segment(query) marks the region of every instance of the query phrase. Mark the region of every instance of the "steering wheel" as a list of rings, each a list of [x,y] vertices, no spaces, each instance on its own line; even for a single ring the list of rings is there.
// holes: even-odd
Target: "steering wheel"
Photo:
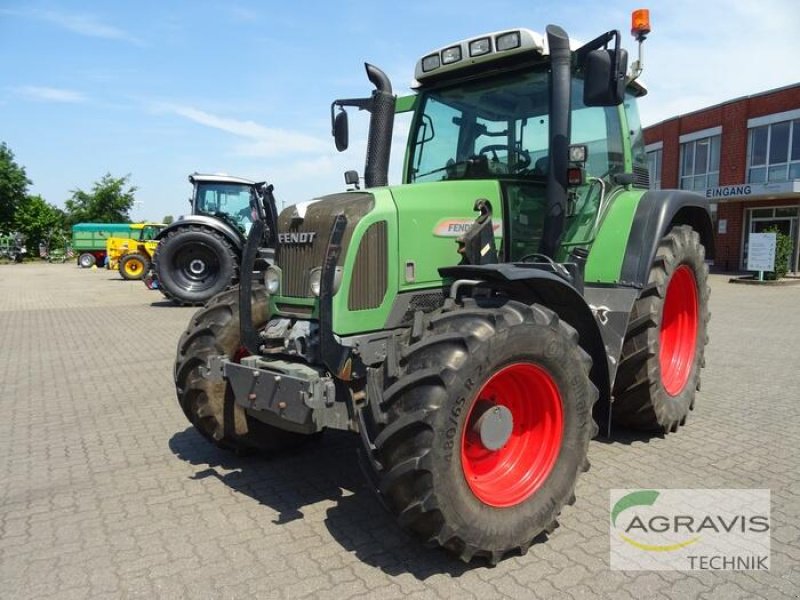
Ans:
[[[531,160],[529,152],[525,150],[521,150],[517,148],[510,148],[506,145],[500,144],[486,145],[478,151],[480,155],[491,153],[491,161],[499,161],[497,154],[498,151],[504,151],[508,153],[509,160],[513,154],[515,158],[514,163],[514,172],[520,172],[525,170],[531,165]]]

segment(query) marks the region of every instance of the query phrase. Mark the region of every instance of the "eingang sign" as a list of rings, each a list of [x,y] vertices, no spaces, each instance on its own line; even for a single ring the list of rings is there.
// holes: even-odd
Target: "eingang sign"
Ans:
[[[709,188],[705,190],[705,197],[710,200],[745,198],[755,196],[800,193],[800,180],[772,183],[753,183],[732,185]]]

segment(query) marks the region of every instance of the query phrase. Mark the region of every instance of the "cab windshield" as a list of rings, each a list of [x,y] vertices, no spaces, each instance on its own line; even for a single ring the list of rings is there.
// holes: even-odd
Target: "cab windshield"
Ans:
[[[197,182],[195,213],[204,214],[217,217],[226,216],[247,232],[252,224],[252,219],[250,205],[250,194],[251,186],[244,184],[213,182]]]
[[[459,179],[543,179],[547,176],[549,111],[548,73],[543,70],[511,73],[489,79],[468,81],[449,87],[424,92],[420,110],[413,124],[407,179],[409,183]],[[572,83],[572,144],[586,144],[588,148],[587,176],[604,178],[624,170],[622,140],[618,107],[587,107],[582,103],[583,81],[575,76]]]

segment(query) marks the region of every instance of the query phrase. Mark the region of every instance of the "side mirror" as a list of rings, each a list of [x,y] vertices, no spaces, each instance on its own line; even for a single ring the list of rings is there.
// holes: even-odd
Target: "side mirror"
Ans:
[[[359,183],[360,179],[357,171],[353,170],[349,170],[344,173],[344,177],[346,185],[354,185],[355,189],[359,189]]]
[[[346,111],[341,110],[335,115],[333,126],[333,132],[337,151],[341,152],[347,149],[349,144],[349,136],[348,117]]]
[[[600,48],[587,53],[585,59],[585,73],[583,101],[586,106],[617,106],[623,102],[625,89],[628,57],[627,51],[621,48],[610,49]]]

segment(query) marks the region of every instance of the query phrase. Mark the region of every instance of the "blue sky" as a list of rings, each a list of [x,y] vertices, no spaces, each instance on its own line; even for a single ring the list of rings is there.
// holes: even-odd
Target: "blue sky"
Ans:
[[[154,220],[186,212],[190,172],[218,172],[274,182],[278,199],[288,204],[344,189],[342,172],[350,167],[363,172],[365,116],[351,113],[352,148],[340,156],[334,149],[329,129],[329,106],[333,98],[365,96],[371,90],[362,66],[367,60],[387,71],[398,93],[408,92],[416,59],[430,50],[479,33],[521,26],[540,31],[550,22],[563,26],[572,37],[585,40],[618,27],[633,59],[636,53],[629,31],[631,10],[641,6],[627,2],[474,0],[385,2],[365,1],[318,2],[141,0],[134,2],[69,1],[55,2],[0,0],[0,141],[6,141],[33,181],[31,191],[60,206],[75,188],[87,189],[106,172],[118,177],[129,173],[138,190],[134,217]],[[639,105],[644,123],[649,124],[717,102],[800,81],[800,11],[795,0],[661,0],[650,3],[653,31],[645,46],[645,81],[651,93]],[[398,134],[392,180],[397,183],[403,138]]]

